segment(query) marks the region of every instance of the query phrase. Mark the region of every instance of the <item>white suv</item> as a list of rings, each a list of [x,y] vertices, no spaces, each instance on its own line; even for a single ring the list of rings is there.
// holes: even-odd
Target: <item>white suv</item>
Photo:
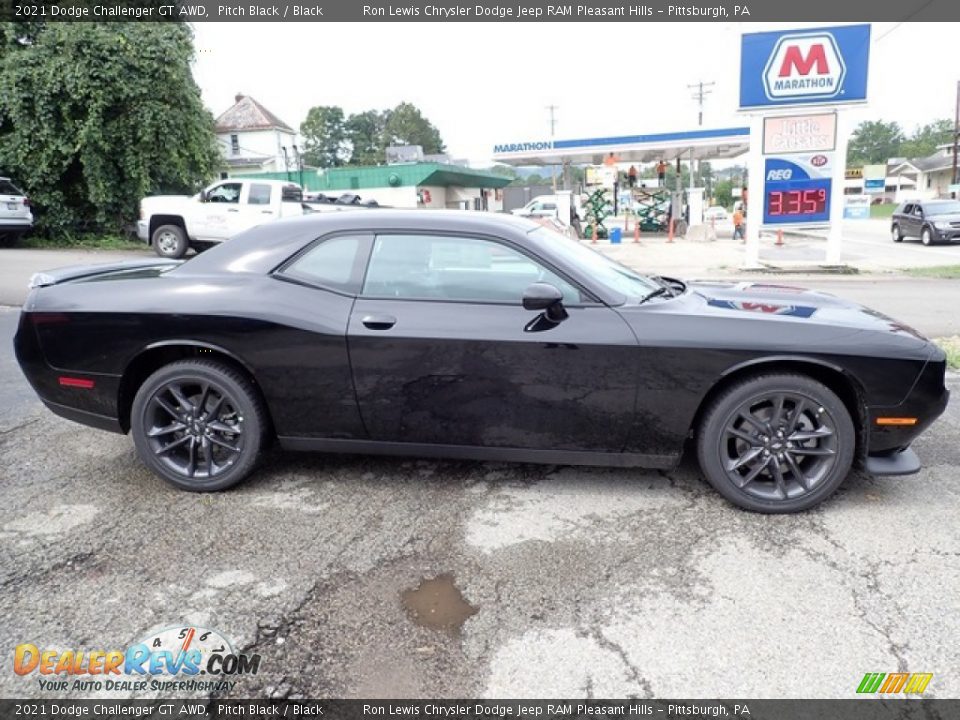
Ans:
[[[7,243],[12,244],[18,238],[30,230],[33,224],[33,219],[28,198],[8,178],[0,177],[0,245]]]

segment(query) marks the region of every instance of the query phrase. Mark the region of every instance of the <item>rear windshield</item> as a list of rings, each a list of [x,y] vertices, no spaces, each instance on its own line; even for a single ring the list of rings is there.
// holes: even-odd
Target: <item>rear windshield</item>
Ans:
[[[22,195],[22,192],[14,185],[10,181],[6,180],[0,180],[0,194],[5,195]]]

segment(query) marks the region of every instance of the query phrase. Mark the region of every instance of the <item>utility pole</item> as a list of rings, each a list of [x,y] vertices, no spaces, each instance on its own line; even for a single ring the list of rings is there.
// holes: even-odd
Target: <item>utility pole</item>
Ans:
[[[558,106],[552,104],[545,107],[548,109],[550,116],[550,133],[551,145],[552,147],[555,136],[555,131],[556,121],[555,112],[558,108]],[[557,190],[556,168],[555,165],[551,165],[551,177],[553,190],[555,194]]]
[[[703,109],[706,96],[712,93],[711,88],[717,83],[713,82],[705,82],[701,81],[696,84],[688,85],[688,89],[696,89],[692,96],[698,103],[698,126],[703,126]]]
[[[955,185],[960,183],[960,176],[958,176],[958,144],[960,144],[960,81],[957,82],[957,93],[953,142],[952,175],[952,183]],[[960,193],[954,193],[954,197],[960,197]]]

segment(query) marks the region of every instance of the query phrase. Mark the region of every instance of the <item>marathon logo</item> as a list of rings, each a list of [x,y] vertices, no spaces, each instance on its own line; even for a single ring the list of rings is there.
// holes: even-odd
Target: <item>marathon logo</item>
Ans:
[[[784,35],[777,43],[767,63],[764,74],[764,83],[767,96],[772,100],[780,100],[798,98],[830,98],[838,95],[841,91],[846,68],[834,37],[829,33],[822,32],[812,34]]]
[[[540,151],[553,149],[553,141],[537,141],[532,142],[501,144],[494,145],[494,154],[523,152],[528,151]]]

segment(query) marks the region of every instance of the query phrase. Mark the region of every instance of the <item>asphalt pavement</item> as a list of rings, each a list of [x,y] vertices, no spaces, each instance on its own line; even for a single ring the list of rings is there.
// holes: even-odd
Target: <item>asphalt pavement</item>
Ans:
[[[926,697],[960,696],[960,589],[956,521],[960,513],[960,409],[956,400],[915,446],[926,467],[917,476],[876,480],[853,474],[835,497],[813,511],[794,516],[760,516],[731,508],[706,486],[690,460],[671,472],[272,453],[254,478],[229,493],[198,495],[176,491],[143,469],[128,438],[83,427],[52,416],[34,398],[10,356],[17,312],[0,311],[0,566],[0,648],[30,642],[47,649],[121,649],[161,628],[189,624],[218,629],[240,650],[261,655],[260,674],[236,676],[221,697],[752,697],[852,697],[865,672],[932,672]],[[41,691],[37,674],[23,677],[0,672],[0,697],[129,696],[131,691]],[[956,398],[960,379],[949,381]]]

